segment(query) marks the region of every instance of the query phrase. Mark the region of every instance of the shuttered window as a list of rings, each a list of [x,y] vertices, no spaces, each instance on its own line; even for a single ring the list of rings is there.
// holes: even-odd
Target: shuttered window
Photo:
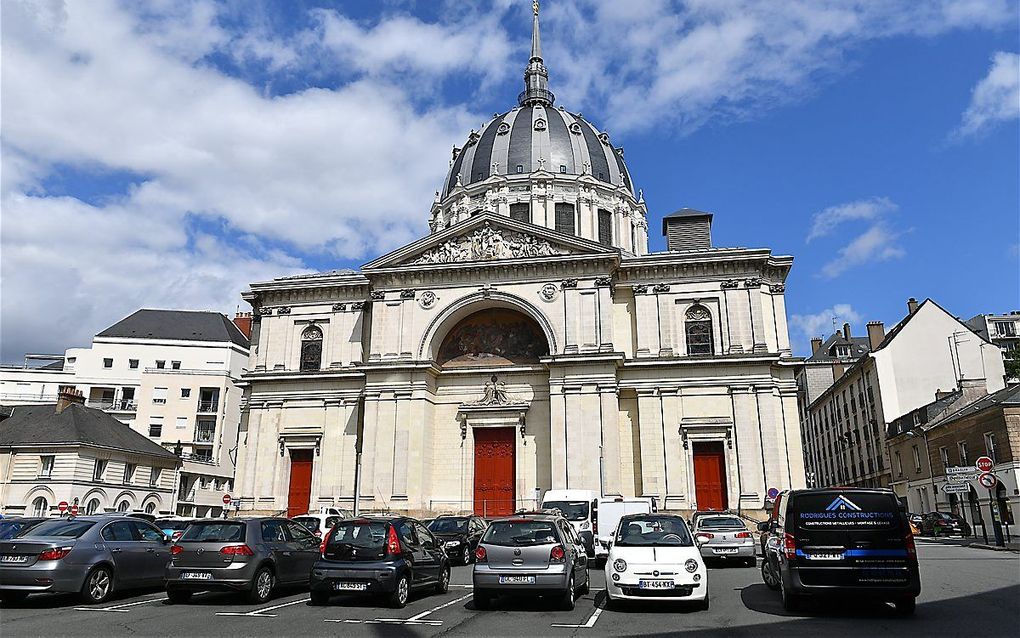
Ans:
[[[599,209],[598,212],[598,242],[604,245],[612,245],[612,230],[611,226],[612,222],[612,216],[609,210]]]
[[[567,234],[575,235],[575,213],[573,204],[561,203],[555,204],[555,230]]]

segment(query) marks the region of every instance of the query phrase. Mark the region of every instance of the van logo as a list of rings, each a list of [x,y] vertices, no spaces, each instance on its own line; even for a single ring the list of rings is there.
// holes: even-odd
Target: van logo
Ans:
[[[848,510],[857,511],[861,511],[861,508],[841,494],[826,507],[826,511],[844,511]]]
[[[522,555],[522,551],[519,549],[514,549],[514,555],[516,556],[520,556]]]

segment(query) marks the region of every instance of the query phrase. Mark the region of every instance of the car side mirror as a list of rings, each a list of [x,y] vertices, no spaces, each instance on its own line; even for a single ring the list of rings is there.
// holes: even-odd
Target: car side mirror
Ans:
[[[759,532],[767,532],[769,529],[769,521],[763,521],[758,523],[756,527]]]
[[[173,541],[172,540],[170,536],[165,534],[163,534],[162,538],[162,542],[164,545],[169,544]]]

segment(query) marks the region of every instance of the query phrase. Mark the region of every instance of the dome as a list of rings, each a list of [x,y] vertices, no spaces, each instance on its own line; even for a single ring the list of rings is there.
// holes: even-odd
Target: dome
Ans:
[[[589,174],[602,182],[627,189],[633,196],[634,190],[623,157],[623,150],[612,146],[608,136],[578,114],[537,102],[520,106],[496,116],[482,127],[480,132],[472,132],[464,147],[457,151],[440,196],[444,199],[459,183],[465,186],[482,181],[495,174],[506,175],[535,172],[543,169],[555,173],[573,175]]]

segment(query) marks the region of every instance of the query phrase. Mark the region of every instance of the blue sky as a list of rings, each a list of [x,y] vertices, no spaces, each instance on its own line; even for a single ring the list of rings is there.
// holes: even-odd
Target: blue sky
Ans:
[[[3,83],[0,332],[3,360],[74,346],[138,307],[210,308],[232,313],[247,282],[298,272],[357,266],[424,233],[431,200],[447,169],[451,148],[489,116],[512,105],[519,90],[530,36],[530,2],[155,2],[138,6],[101,0],[87,3],[3,3]],[[544,53],[559,104],[584,113],[624,146],[630,171],[649,204],[652,249],[663,249],[659,218],[682,206],[714,211],[716,245],[765,246],[797,258],[786,291],[795,351],[804,355],[811,335],[830,331],[832,315],[861,331],[869,319],[894,323],[902,317],[907,297],[931,297],[959,316],[1020,309],[1020,173],[1017,3],[1009,1],[796,3],[547,0],[542,9]]]

